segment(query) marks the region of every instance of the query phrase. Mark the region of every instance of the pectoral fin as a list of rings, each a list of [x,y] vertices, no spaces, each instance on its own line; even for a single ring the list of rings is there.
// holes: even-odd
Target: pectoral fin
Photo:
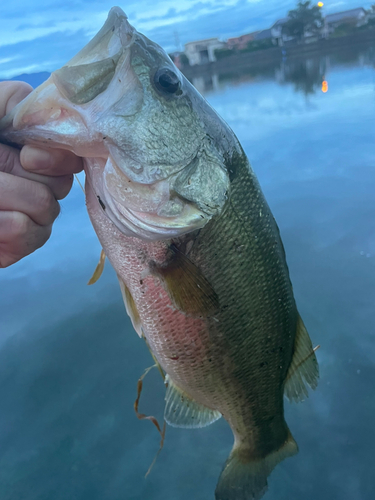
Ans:
[[[285,385],[285,395],[289,400],[293,400],[297,402],[302,400],[308,396],[307,384],[314,390],[317,386],[319,375],[319,369],[318,364],[311,340],[300,316],[297,323],[297,331],[295,341],[293,358],[287,374]]]
[[[94,284],[98,281],[102,274],[104,269],[105,260],[106,256],[104,251],[102,248],[99,261],[91,278],[87,284],[90,285]]]
[[[133,298],[129,290],[121,278],[118,276],[119,283],[125,306],[127,312],[132,322],[134,328],[141,339],[143,336],[141,320]]]
[[[166,396],[166,404],[164,416],[165,419],[168,424],[175,427],[194,428],[199,428],[207,426],[219,419],[221,417],[221,413],[215,410],[210,409],[194,400],[187,394],[175,385],[168,375],[166,375],[165,381],[168,385]]]
[[[174,306],[181,311],[188,315],[206,317],[212,314],[219,309],[219,300],[217,294],[203,274],[201,270],[173,245],[170,249],[172,253],[172,257],[166,266],[150,265],[150,272],[160,278]]]

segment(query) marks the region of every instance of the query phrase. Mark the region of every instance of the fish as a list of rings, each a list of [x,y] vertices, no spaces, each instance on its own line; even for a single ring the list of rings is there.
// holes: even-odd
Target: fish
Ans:
[[[105,253],[117,273],[126,308],[137,334],[146,341],[153,355],[166,375],[165,420],[171,427],[202,428],[223,417],[234,432],[234,444],[220,475],[215,493],[216,500],[259,500],[267,490],[267,479],[278,463],[297,453],[298,448],[284,417],[284,397],[297,402],[308,396],[308,386],[315,390],[319,376],[318,364],[311,340],[297,310],[283,246],[278,227],[244,151],[234,133],[176,67],[162,48],[135,29],[119,7],[113,7],[102,28],[88,44],[64,66],[56,71],[0,121],[0,141],[16,145],[29,144],[69,150],[84,158],[86,203],[90,219]]]

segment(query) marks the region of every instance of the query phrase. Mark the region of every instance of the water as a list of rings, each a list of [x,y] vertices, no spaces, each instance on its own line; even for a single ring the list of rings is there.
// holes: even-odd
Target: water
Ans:
[[[318,388],[304,404],[286,404],[286,417],[301,452],[278,466],[270,477],[266,500],[312,500],[319,499],[368,500],[375,498],[374,466],[375,368],[375,206],[375,161],[374,138],[375,89],[374,50],[365,50],[311,60],[305,64],[286,61],[280,66],[242,71],[240,67],[230,75],[212,75],[195,83],[236,132],[250,159],[281,230],[298,307],[315,344],[321,345],[318,355],[322,377]],[[160,438],[151,423],[137,420],[133,411],[137,379],[152,362],[145,345],[133,331],[123,306],[115,275],[108,265],[101,280],[93,287],[85,286],[99,258],[100,248],[87,217],[82,194],[77,185],[64,203],[50,242],[38,252],[1,273],[0,394],[0,499],[5,500],[130,500],[151,499],[206,500],[212,498],[217,479],[232,444],[232,433],[222,420],[203,430],[167,429],[165,447],[148,479],[143,478],[158,448]],[[162,418],[164,392],[161,378],[155,370],[146,379],[140,410]],[[328,81],[328,93],[320,91],[323,77]]]

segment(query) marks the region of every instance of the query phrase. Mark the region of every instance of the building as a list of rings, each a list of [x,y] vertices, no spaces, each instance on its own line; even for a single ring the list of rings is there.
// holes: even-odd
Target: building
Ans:
[[[267,40],[271,40],[272,38],[272,36],[271,29],[266,29],[259,32],[259,33],[255,35],[254,40],[256,41]]]
[[[238,50],[245,49],[250,42],[254,40],[256,35],[261,32],[257,31],[252,33],[242,35],[238,37],[229,38],[226,45],[228,49],[236,49]]]
[[[213,74],[209,75],[201,75],[192,77],[192,82],[195,88],[203,95],[208,92],[219,89],[220,87],[220,83],[218,74]]]
[[[296,37],[287,35],[284,31],[284,26],[289,19],[290,18],[286,17],[275,22],[271,29],[272,36],[272,40],[275,45],[282,46],[297,42]],[[321,37],[320,33],[312,33],[308,31],[305,31],[303,37],[303,43],[310,43],[316,41]]]
[[[294,37],[287,35],[283,32],[283,29],[285,24],[289,19],[290,18],[286,17],[275,22],[271,29],[272,40],[275,45],[282,46],[286,43],[290,42],[294,40]]]
[[[363,8],[357,8],[337,13],[330,14],[325,17],[325,22],[323,30],[325,37],[329,37],[329,35],[333,33],[338,26],[345,24],[349,24],[358,27],[366,24],[367,20],[367,11]]]
[[[168,54],[171,59],[177,68],[181,70],[182,69],[182,65],[180,57],[181,57],[182,53],[183,52],[177,51],[173,52]]]
[[[209,39],[201,40],[199,41],[189,42],[185,44],[185,53],[188,59],[191,66],[195,65],[204,64],[216,61],[215,54],[215,50],[225,47],[225,43],[221,41],[217,38],[211,38]]]
[[[283,28],[284,24],[290,19],[287,17],[280,19],[273,24],[271,28],[271,33],[272,39],[275,44],[282,47],[287,39],[292,39],[292,37],[289,37],[284,34],[283,33]]]

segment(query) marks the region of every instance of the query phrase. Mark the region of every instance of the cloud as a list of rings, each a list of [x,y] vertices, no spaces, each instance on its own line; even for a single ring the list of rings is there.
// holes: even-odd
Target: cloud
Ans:
[[[105,2],[94,2],[90,4],[90,9],[84,1],[72,3],[68,1],[67,4],[48,2],[43,10],[34,5],[23,9],[18,9],[18,15],[13,8],[0,7],[0,44],[2,59],[0,63],[0,77],[7,78],[23,72],[32,71],[54,70],[72,57],[100,28],[106,18],[110,5]],[[182,0],[177,4],[169,0],[157,2],[142,0],[136,4],[131,2],[127,7],[130,20],[139,30],[168,50],[175,50],[175,34],[177,30],[182,43],[207,36],[221,36],[223,23],[227,29],[230,24],[234,31],[236,22],[251,5],[261,4],[261,0],[239,0],[223,0],[219,2]],[[262,18],[257,21],[262,24]]]
[[[10,19],[6,22],[2,21],[1,24],[0,46],[1,48],[23,42],[30,42],[44,37],[54,33],[75,33],[81,30],[85,32],[97,31],[103,23],[107,15],[107,11],[93,12],[88,15],[86,11],[77,11],[73,13],[62,12],[58,11],[48,11],[42,14],[38,13],[30,14],[27,18],[27,23],[24,18]]]
[[[344,6],[346,2],[344,1],[339,1],[332,4],[330,4],[325,8],[330,11],[334,11],[339,7],[340,7]]]
[[[16,59],[16,57],[7,57],[0,59],[0,64],[6,64]]]
[[[24,72],[33,71],[52,71],[66,62],[87,43],[103,24],[114,0],[68,0],[64,1],[46,0],[42,3],[17,0],[13,2],[1,2],[0,11],[0,78],[8,78]],[[281,4],[278,0],[198,0],[181,0],[177,3],[171,0],[132,0],[126,4],[126,11],[130,21],[137,29],[169,51],[176,50],[176,37],[183,44],[189,41],[211,37],[227,38],[231,36],[269,27],[277,19],[285,16],[286,12],[295,6],[295,0],[287,0]],[[326,9],[331,12],[335,4],[341,10],[357,7],[358,0],[337,1]]]
[[[75,33],[59,33],[57,37],[55,33],[37,38],[31,43],[28,41],[24,41],[11,45],[6,46],[1,48],[1,53],[3,57],[7,62],[0,61],[0,78],[10,78],[16,75],[30,72],[51,71],[63,65],[72,57],[88,42],[90,38],[84,31],[80,30]]]

